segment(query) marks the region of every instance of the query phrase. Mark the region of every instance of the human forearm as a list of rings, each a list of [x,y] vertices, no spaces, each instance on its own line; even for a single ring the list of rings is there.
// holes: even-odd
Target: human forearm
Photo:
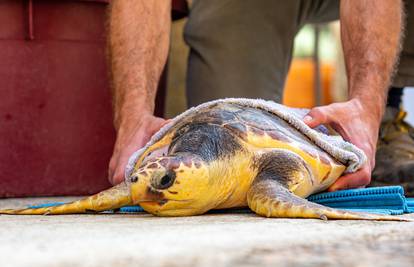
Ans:
[[[110,11],[108,50],[109,54],[109,66],[111,71],[113,95],[114,119],[117,136],[113,154],[109,164],[108,177],[112,184],[117,184],[124,180],[124,172],[128,159],[132,153],[144,145],[149,139],[167,121],[153,116],[154,104],[157,86],[166,61],[169,44],[170,28],[171,24],[170,15],[170,1],[164,0],[112,0]]]
[[[149,1],[145,0],[136,0],[132,1],[120,0],[113,0],[110,9],[109,34],[108,46],[109,54],[109,63],[111,71],[113,93],[114,123],[117,130],[121,124],[140,113],[152,113],[154,109],[154,103],[157,85],[163,68],[166,61],[168,51],[171,21],[170,16],[170,1],[160,0]]]
[[[311,127],[323,124],[330,125],[341,134],[343,138],[352,143],[364,151],[367,157],[367,162],[358,172],[343,175],[328,190],[335,190],[359,187],[369,184],[372,170],[375,165],[375,151],[379,127],[384,108],[388,88],[399,50],[402,24],[402,4],[400,0],[341,0],[340,12],[341,22],[341,34],[348,80],[349,100],[342,103],[336,103],[325,106],[313,108],[303,120]]]
[[[397,60],[400,47],[400,44],[403,12],[402,1],[398,0],[342,0],[340,8],[341,34],[348,80],[349,95],[350,99],[358,99],[370,111],[370,115],[379,122],[383,112],[388,88],[395,64]]]

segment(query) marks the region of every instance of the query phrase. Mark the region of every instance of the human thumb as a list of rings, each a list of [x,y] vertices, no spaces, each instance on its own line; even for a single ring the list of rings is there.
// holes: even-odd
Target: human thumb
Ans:
[[[314,128],[322,124],[326,123],[324,113],[319,109],[321,108],[314,108],[309,111],[309,113],[303,118],[303,122],[309,126],[309,127]]]

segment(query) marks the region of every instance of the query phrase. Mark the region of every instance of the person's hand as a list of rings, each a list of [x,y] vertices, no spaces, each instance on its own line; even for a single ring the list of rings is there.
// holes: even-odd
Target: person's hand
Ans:
[[[346,102],[333,104],[314,108],[305,116],[303,120],[309,127],[313,128],[321,124],[329,125],[333,128],[347,141],[352,143],[364,151],[367,157],[367,162],[360,170],[354,173],[344,175],[337,180],[328,190],[333,191],[345,189],[363,187],[370,183],[372,170],[375,164],[375,153],[380,121],[381,120],[371,113],[369,108],[363,105],[359,99],[353,99]]]
[[[162,126],[169,121],[156,117],[148,113],[140,114],[139,118],[131,118],[123,122],[120,126],[117,133],[117,137],[114,149],[114,151],[109,164],[108,177],[109,181],[114,185],[121,183],[124,179],[124,172],[130,156],[137,150],[146,144],[154,133],[158,131]]]

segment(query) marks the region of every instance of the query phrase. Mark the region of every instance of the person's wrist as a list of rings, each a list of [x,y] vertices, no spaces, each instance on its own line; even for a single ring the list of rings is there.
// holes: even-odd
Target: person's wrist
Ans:
[[[124,100],[122,104],[116,105],[114,109],[114,125],[117,130],[124,125],[140,123],[145,117],[152,116],[154,111],[154,101],[150,101],[143,97],[129,97],[128,99]]]
[[[373,130],[379,128],[382,116],[382,107],[378,104],[376,105],[369,102],[371,101],[358,98],[354,98],[349,100],[352,104],[352,108],[354,109],[353,115],[354,114],[358,116],[361,122],[363,122],[368,123],[370,128],[366,130]]]
[[[364,150],[368,158],[368,163],[371,170],[375,164],[375,151],[378,135],[379,128],[381,121],[382,112],[381,109],[381,105],[373,103],[367,99],[357,97],[350,99],[356,111],[359,116],[359,126],[364,128],[366,135],[364,138],[364,142],[360,143],[358,142],[357,146]]]
[[[354,107],[357,111],[359,115],[360,113],[361,118],[371,122],[373,127],[379,127],[383,114],[384,110],[384,106],[381,102],[359,97],[357,97],[350,100],[353,104]]]
[[[149,118],[153,117],[153,114],[151,113],[147,110],[141,110],[134,113],[126,114],[125,116],[121,116],[116,127],[116,129],[118,133],[119,134],[126,131],[127,132],[137,127],[141,127],[148,119]]]
[[[357,83],[358,82],[353,82],[349,89],[349,99],[358,107],[360,111],[364,112],[365,115],[375,117],[375,121],[381,121],[385,108],[387,87],[383,85],[386,83],[380,78],[374,78],[366,77],[366,79]]]

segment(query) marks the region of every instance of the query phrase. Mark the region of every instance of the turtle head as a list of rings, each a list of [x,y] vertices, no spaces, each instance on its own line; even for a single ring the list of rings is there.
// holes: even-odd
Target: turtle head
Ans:
[[[143,164],[133,172],[129,178],[132,198],[134,204],[139,204],[144,210],[155,215],[162,216],[186,216],[199,214],[203,213],[211,208],[211,201],[209,195],[211,195],[211,185],[208,166],[205,161],[197,155],[190,153],[185,153],[178,155],[161,157],[149,160]]]

